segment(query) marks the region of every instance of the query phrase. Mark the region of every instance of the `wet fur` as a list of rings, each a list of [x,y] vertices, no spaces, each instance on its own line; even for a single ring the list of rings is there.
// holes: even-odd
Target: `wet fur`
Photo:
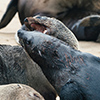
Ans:
[[[55,100],[56,96],[56,93],[52,86],[51,86],[43,74],[39,66],[34,62],[33,62],[30,58],[25,52],[22,47],[17,46],[1,45],[0,46],[0,85],[8,84],[13,83],[17,83],[26,84],[30,86],[39,92],[45,99],[46,100]]]
[[[32,32],[25,31],[21,30],[18,31],[18,32],[21,45],[22,45],[30,56],[41,68],[45,75],[49,81],[54,87],[62,99],[61,100],[84,100],[99,100],[100,96],[99,94],[100,92],[100,81],[99,77],[100,73],[100,58],[97,57],[87,53],[84,53],[80,51],[74,49],[67,44],[62,41],[48,35],[37,32],[36,31]]]

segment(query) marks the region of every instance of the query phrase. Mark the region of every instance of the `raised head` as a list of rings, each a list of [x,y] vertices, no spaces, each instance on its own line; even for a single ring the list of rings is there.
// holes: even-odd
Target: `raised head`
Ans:
[[[29,31],[34,31],[35,30],[41,32],[45,34],[51,35],[67,43],[72,47],[75,49],[78,49],[79,48],[78,41],[72,32],[60,21],[54,18],[52,18],[44,16],[36,15],[38,16],[31,17],[27,17],[24,21],[25,24]]]

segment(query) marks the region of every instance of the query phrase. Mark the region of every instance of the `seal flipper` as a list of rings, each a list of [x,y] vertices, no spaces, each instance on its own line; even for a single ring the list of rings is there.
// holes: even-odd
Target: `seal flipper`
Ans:
[[[11,0],[7,8],[5,13],[2,18],[0,22],[0,29],[6,26],[11,20],[14,16],[18,10],[17,6],[18,2],[18,0]]]
[[[77,83],[71,80],[67,82],[62,88],[60,92],[60,100],[86,100],[84,95],[79,86]]]
[[[74,33],[77,39],[80,40],[92,41],[96,41],[98,38],[100,34],[100,15],[89,15],[91,16],[87,16],[79,20],[73,25],[71,29]]]

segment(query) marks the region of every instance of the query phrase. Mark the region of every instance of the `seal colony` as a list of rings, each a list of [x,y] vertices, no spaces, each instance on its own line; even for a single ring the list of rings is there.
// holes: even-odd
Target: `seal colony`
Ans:
[[[16,13],[17,12],[18,12],[19,18],[22,24],[25,22],[23,20],[27,17],[33,17],[35,15],[43,15],[51,17],[54,17],[58,19],[64,23],[69,29],[71,29],[77,38],[77,39],[82,40],[91,40],[96,41],[97,39],[100,40],[98,36],[99,35],[100,27],[99,29],[100,23],[100,15],[99,17],[100,11],[100,0],[40,0],[42,1],[38,0],[11,0],[4,15],[1,20],[0,24],[0,28],[2,28],[6,26],[9,23]]]
[[[54,87],[62,100],[97,100],[100,98],[99,92],[100,94],[100,78],[99,80],[100,71],[99,66],[100,68],[100,58],[99,58],[87,53],[83,53],[77,50],[78,48],[77,40],[74,36],[69,29],[68,29],[59,21],[52,18],[38,16],[36,17],[29,17],[24,20],[25,21],[25,25],[18,32],[20,43],[32,59],[34,61],[40,66],[43,72],[51,84],[54,86],[52,87],[48,82],[48,81],[39,81],[44,78],[37,78],[37,74],[34,81],[32,80],[34,76],[33,70],[38,68],[39,67],[33,66],[28,66],[28,67],[23,64],[27,62],[28,60],[31,61],[31,59],[26,60],[26,62],[20,57],[23,57],[18,53],[18,51],[23,54],[18,47],[17,51],[18,55],[16,55],[16,48],[14,53],[11,48],[9,59],[8,58],[9,52],[4,53],[5,54],[2,53],[4,50],[3,46],[0,46],[0,59],[1,63],[0,67],[0,76],[0,84],[5,84],[10,83],[17,82],[30,85],[31,86],[37,88],[36,91],[37,90],[43,95],[46,100],[55,100],[56,94],[55,90],[52,88]],[[82,0],[79,2],[78,0],[72,1],[65,0],[61,1],[62,0],[54,1],[51,0],[47,1],[42,1],[38,3],[35,0],[31,1],[31,2],[19,0],[13,1],[15,0],[11,0],[6,12],[3,17],[0,24],[0,28],[2,28],[8,24],[17,11],[18,11],[20,19],[22,21],[27,14],[32,14],[30,13],[37,15],[37,14],[49,16],[53,16],[59,19],[74,32],[77,37],[77,32],[82,32],[82,40],[87,39],[85,40],[96,40],[98,36],[99,32],[97,29],[99,29],[99,15],[95,15],[91,16],[87,15],[94,12],[95,14],[99,14],[99,6],[95,8],[95,5],[99,4],[99,0],[95,1],[96,0],[90,0],[88,4],[88,0]],[[80,7],[81,9],[82,13],[76,16],[75,15],[75,20],[72,16]],[[91,33],[94,33],[92,32],[97,32],[95,37],[94,35],[92,39],[91,38]],[[41,5],[39,9],[34,9],[33,5],[38,7],[38,5]],[[44,7],[41,12],[37,12],[43,7]],[[90,32],[89,37],[87,36],[88,31]],[[32,9],[30,10],[30,6],[28,5],[32,5]],[[74,10],[73,11],[73,7],[78,8]],[[38,73],[40,77],[40,72],[38,69]],[[67,35],[65,34],[67,31],[68,37],[66,38]],[[36,87],[36,82],[39,86]],[[48,6],[44,6],[43,4],[48,5]],[[85,8],[85,12],[83,9],[81,8]],[[11,57],[13,58],[14,57],[11,62]],[[10,17],[7,15],[11,14]],[[83,4],[87,4],[88,5],[83,5]],[[10,51],[8,50],[10,49],[5,49],[6,50]],[[34,5],[32,2],[34,1]],[[86,14],[86,10],[87,12],[88,14]],[[22,12],[24,12],[23,16]],[[21,22],[23,25],[23,21]],[[22,29],[26,28],[26,30]],[[53,38],[52,36],[48,35],[53,35]],[[59,25],[56,27],[54,26]],[[35,81],[38,80],[38,82]],[[45,7],[47,8],[46,10]],[[68,9],[66,8],[69,7]],[[90,10],[91,7],[91,12]],[[85,18],[82,17],[84,16]],[[54,21],[53,23],[51,22]],[[29,23],[32,22],[31,24]],[[64,34],[59,34],[62,33]],[[68,35],[71,34],[70,36]]]
[[[61,100],[99,100],[100,98],[100,77],[99,79],[100,71],[100,58],[99,58],[88,53],[84,53],[74,49],[66,43],[56,38],[40,32],[36,31],[28,31],[20,29],[18,32],[19,39],[22,46],[33,60],[34,61],[40,66],[43,72],[51,84],[53,85],[57,92],[60,96]]]

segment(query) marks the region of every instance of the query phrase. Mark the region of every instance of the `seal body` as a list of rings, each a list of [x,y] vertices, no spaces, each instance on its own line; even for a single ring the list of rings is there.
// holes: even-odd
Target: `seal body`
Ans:
[[[46,100],[55,100],[57,94],[55,90],[48,81],[45,77],[40,68],[37,64],[30,59],[30,58],[25,52],[22,47],[17,46],[1,45],[0,46],[0,85],[15,83],[18,83],[25,84],[30,86],[40,93],[45,99]]]
[[[97,57],[87,53],[84,53],[74,49],[64,42],[58,39],[42,33],[36,31],[35,30],[33,35],[33,31],[31,32],[23,30],[19,30],[18,32],[19,40],[20,38],[20,43],[24,48],[30,56],[35,62],[39,64],[39,65],[42,69],[45,75],[49,81],[54,87],[60,96],[61,98],[61,100],[95,100],[99,100],[100,96],[99,94],[100,92],[100,85],[99,87],[100,81],[99,77],[100,73],[100,58]]]
[[[26,85],[22,84],[9,84],[5,85],[0,85],[0,99],[3,100],[44,100],[44,98],[36,91],[32,88]]]
[[[6,26],[10,21],[12,19],[16,12],[18,12],[18,14],[22,25],[24,22],[24,18],[29,17],[31,17],[38,14],[41,15],[49,16],[50,17],[54,17],[60,20],[69,28],[73,31],[76,37],[80,40],[91,40],[96,41],[98,37],[100,29],[99,27],[100,25],[100,16],[99,16],[95,19],[95,15],[96,15],[100,14],[100,0],[67,0],[34,0],[11,0],[5,13],[1,20],[0,24],[0,28],[2,28]],[[89,21],[87,21],[83,20],[84,18]],[[91,15],[93,15],[92,17],[91,19]],[[88,16],[89,20],[87,18]],[[87,24],[84,23],[87,22]],[[91,20],[92,19],[93,19],[95,20]],[[79,21],[82,20],[81,22]],[[96,22],[96,26],[95,24]],[[94,37],[93,35],[94,33]],[[82,24],[83,23],[85,24]]]

